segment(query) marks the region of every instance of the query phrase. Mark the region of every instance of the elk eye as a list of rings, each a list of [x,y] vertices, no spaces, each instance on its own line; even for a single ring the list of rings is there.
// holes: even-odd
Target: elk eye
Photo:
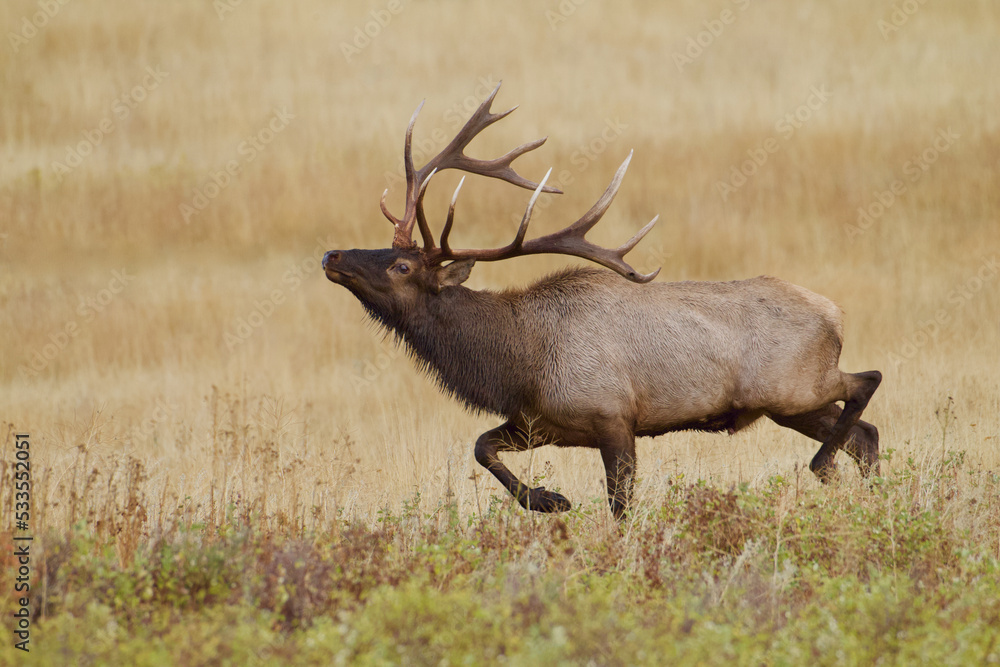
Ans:
[[[398,264],[396,268],[398,272],[399,272],[404,275],[408,274],[410,271],[410,267],[406,264],[401,264],[403,263],[399,264]]]

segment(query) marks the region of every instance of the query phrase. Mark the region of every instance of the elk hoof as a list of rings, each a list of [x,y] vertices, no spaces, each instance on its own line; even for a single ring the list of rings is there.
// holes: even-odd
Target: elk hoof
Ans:
[[[528,495],[527,505],[521,504],[527,509],[540,512],[551,513],[568,511],[571,507],[571,502],[561,494],[547,490],[543,487],[531,488]]]
[[[818,477],[823,484],[829,484],[835,482],[839,479],[839,473],[837,465],[833,461],[821,466],[816,466],[810,465],[810,468],[814,474]]]

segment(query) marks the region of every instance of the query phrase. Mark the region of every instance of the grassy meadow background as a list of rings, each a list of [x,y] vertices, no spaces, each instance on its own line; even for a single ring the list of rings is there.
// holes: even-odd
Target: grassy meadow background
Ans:
[[[512,661],[836,663],[940,655],[945,660],[998,660],[996,582],[1000,545],[1000,54],[1000,7],[986,0],[943,3],[573,2],[506,3],[52,2],[13,1],[0,5],[0,232],[0,416],[4,429],[1,528],[12,534],[14,431],[32,434],[33,657],[54,664],[240,664],[362,662]],[[616,246],[657,213],[661,221],[628,258],[641,271],[664,267],[658,280],[732,280],[770,273],[826,295],[845,309],[844,370],[880,369],[885,378],[864,417],[880,428],[885,482],[869,492],[841,454],[843,484],[823,489],[804,468],[819,444],[766,422],[733,437],[685,432],[639,442],[638,510],[620,536],[606,508],[601,460],[596,451],[544,449],[505,458],[516,472],[562,490],[579,507],[563,518],[524,515],[472,458],[473,442],[498,419],[465,412],[368,323],[353,295],[325,280],[318,262],[325,249],[388,246],[392,230],[377,208],[383,189],[400,209],[402,137],[411,112],[426,99],[414,136],[418,154],[437,151],[501,79],[494,109],[521,108],[475,141],[469,153],[490,157],[544,135],[546,145],[516,162],[517,171],[537,181],[551,165],[565,195],[540,200],[532,233],[545,234],[574,220],[596,200],[629,150],[636,151],[615,205],[589,238]],[[530,193],[473,177],[463,188],[453,239],[463,246],[497,246],[510,240]],[[524,285],[577,259],[534,257],[477,266],[468,284],[476,289]],[[429,218],[439,230],[457,175],[446,171],[427,193]],[[4,633],[0,656],[25,658]],[[4,561],[0,589],[13,589],[13,565]],[[599,647],[582,639],[614,627]]]

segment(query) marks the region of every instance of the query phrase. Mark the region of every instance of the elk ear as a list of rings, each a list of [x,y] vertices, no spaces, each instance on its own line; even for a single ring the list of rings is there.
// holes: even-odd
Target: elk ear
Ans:
[[[465,282],[468,278],[475,263],[475,259],[466,259],[452,262],[445,266],[439,267],[436,272],[437,286],[438,293],[444,288],[450,286],[456,286]]]

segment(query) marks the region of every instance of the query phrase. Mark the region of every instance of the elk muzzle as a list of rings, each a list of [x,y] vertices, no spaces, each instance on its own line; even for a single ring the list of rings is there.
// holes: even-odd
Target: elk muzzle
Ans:
[[[352,277],[352,273],[344,267],[344,251],[336,250],[332,250],[325,253],[323,258],[322,265],[326,275],[329,280],[342,285],[346,279]]]

